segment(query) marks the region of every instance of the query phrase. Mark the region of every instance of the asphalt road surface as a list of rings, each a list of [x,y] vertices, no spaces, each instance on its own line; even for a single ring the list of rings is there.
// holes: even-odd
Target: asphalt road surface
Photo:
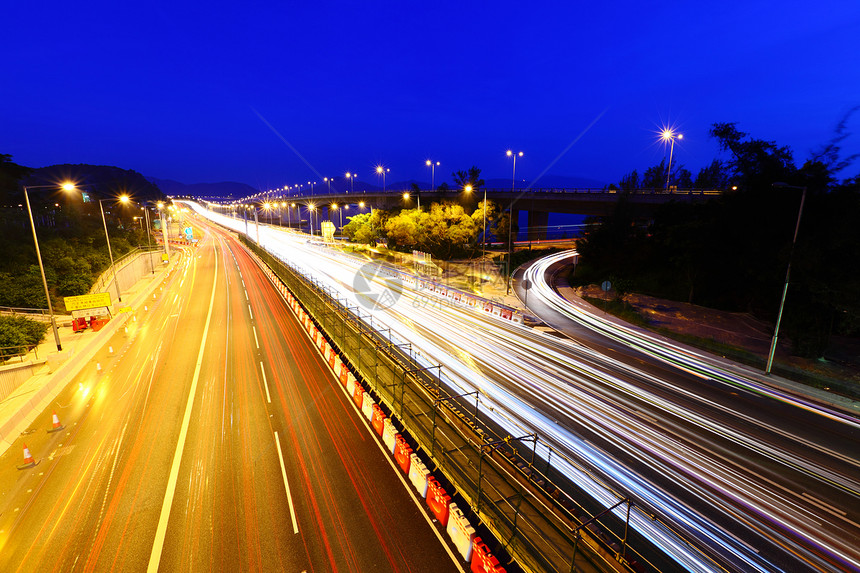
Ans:
[[[67,428],[49,435],[51,411],[42,413],[24,439],[38,462],[33,469],[17,470],[22,451],[17,443],[0,458],[0,571],[327,571],[456,571],[460,569],[399,476],[274,289],[234,239],[221,232],[210,232],[171,274],[151,302],[108,342],[117,352],[101,351],[55,401],[54,408]]]

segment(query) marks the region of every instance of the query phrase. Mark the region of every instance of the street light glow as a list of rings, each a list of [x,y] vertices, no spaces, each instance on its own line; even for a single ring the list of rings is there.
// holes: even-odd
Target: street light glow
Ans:
[[[65,191],[74,191],[76,188],[75,184],[71,182],[64,182],[61,187]]]
[[[129,196],[125,195],[123,195],[119,197],[119,201],[124,204],[128,203],[130,200]]]
[[[473,192],[473,188],[471,184],[466,184],[464,187],[464,192],[469,193]]]

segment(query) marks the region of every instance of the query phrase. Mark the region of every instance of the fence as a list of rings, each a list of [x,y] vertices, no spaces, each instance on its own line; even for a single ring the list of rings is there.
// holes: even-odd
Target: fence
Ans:
[[[419,450],[423,450],[470,506],[476,518],[494,534],[504,548],[526,571],[568,572],[573,571],[678,571],[683,570],[628,527],[628,522],[594,502],[559,472],[552,462],[575,466],[615,495],[616,506],[625,507],[628,520],[632,503],[626,495],[614,490],[581,460],[571,459],[535,434],[514,437],[502,434],[481,410],[481,400],[477,392],[453,396],[447,391],[441,366],[421,365],[409,342],[393,339],[390,330],[374,328],[373,317],[340,298],[310,276],[241,235],[241,240],[279,277],[300,302],[346,363],[398,420]],[[544,459],[535,457],[538,450]]]
[[[120,290],[124,292],[129,288],[147,272],[152,272],[156,264],[161,260],[160,255],[161,247],[155,245],[150,248],[144,247],[138,247],[116,260],[113,266],[104,271],[90,289],[88,293],[109,292],[113,297],[115,293],[114,281],[115,275],[120,283]],[[135,264],[139,259],[144,261],[143,267],[139,268]]]

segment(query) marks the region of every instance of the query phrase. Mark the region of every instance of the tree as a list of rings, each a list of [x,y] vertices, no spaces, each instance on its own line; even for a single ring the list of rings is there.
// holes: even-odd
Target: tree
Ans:
[[[481,170],[475,166],[472,166],[466,171],[461,170],[453,172],[452,175],[455,184],[459,189],[463,189],[467,185],[471,185],[473,190],[477,190],[483,188],[485,184],[484,180],[480,178]]]
[[[638,172],[634,169],[633,171],[623,176],[619,183],[619,188],[625,191],[634,190],[642,188]]]
[[[727,189],[729,185],[729,175],[723,162],[718,159],[714,159],[709,166],[702,168],[697,175],[693,185],[695,189],[722,190]]]
[[[749,138],[748,134],[738,130],[735,123],[714,123],[708,134],[718,140],[721,151],[729,151],[732,157],[726,165],[730,178],[746,189],[769,189],[773,182],[793,180],[796,171],[791,150],[786,146],[780,147],[773,142]]]

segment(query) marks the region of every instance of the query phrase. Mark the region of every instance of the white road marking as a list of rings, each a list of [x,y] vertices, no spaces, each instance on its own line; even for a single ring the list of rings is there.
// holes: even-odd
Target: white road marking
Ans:
[[[250,319],[253,320],[253,315],[250,304],[248,306],[249,311]]]
[[[255,326],[252,326],[255,340],[255,343],[258,350],[259,348],[259,344],[256,330]]]
[[[268,386],[264,368],[262,362],[260,362],[260,367],[262,374],[263,379],[268,403],[272,403],[271,402]]]
[[[299,532],[292,499],[285,468],[283,457],[279,440],[278,432],[276,430],[275,433],[276,445],[286,492],[293,526],[294,534],[298,534]]]
[[[182,456],[190,423],[192,408],[203,361],[203,355],[213,312],[216,294],[217,276],[217,248],[215,252],[216,262],[209,308],[191,385],[175,453],[173,459],[152,550],[147,570],[150,573],[157,573],[163,549],[171,509],[175,493]]]

